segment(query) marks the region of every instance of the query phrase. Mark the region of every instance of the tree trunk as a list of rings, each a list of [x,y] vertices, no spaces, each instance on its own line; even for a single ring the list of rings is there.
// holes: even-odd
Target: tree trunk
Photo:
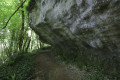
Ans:
[[[24,17],[25,17],[23,8],[25,7],[23,5],[21,6],[22,10],[21,12],[22,16],[22,26],[20,32],[20,36],[19,47],[20,52],[21,51],[23,43],[24,37]],[[21,0],[21,4],[23,1],[24,0]]]

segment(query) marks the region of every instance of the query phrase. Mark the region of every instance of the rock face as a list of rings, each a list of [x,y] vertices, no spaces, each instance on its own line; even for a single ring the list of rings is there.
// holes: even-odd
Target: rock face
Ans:
[[[31,28],[40,36],[40,40],[41,40],[52,45],[57,45],[65,48],[72,47],[75,45],[78,47],[81,47],[89,51],[91,51],[96,55],[101,55],[106,58],[106,57],[118,59],[120,60],[120,0],[31,0],[31,4],[34,4],[34,7],[29,6],[29,20]]]

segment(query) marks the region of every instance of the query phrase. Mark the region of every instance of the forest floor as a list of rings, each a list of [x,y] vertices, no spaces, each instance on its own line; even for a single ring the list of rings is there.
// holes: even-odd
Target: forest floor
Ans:
[[[51,55],[52,54],[48,52],[46,53],[40,53],[35,55],[35,63],[34,68],[35,66],[35,72],[33,73],[35,77],[33,80],[89,80],[89,78],[85,77],[85,71],[81,71],[77,68],[76,67],[69,64],[65,64],[64,62],[61,62],[57,60],[56,59],[55,57]]]

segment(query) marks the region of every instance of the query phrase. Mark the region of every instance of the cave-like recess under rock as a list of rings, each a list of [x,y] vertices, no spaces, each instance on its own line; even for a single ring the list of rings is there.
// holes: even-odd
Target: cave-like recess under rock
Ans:
[[[113,65],[117,64],[118,67],[120,63],[120,0],[31,0],[31,1],[28,7],[29,15],[29,20],[30,26],[39,36],[40,40],[51,45],[59,47],[64,50],[65,48],[69,53],[69,49],[74,48],[85,50],[87,52],[84,54],[90,54],[91,52],[94,58],[96,56],[103,59],[107,59],[106,62],[110,60],[113,60]]]

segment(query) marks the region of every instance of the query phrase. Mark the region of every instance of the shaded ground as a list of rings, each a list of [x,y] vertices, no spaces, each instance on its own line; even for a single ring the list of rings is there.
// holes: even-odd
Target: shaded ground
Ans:
[[[87,79],[83,78],[83,79],[81,78],[84,77],[84,71],[79,71],[79,69],[78,69],[73,66],[64,64],[65,63],[61,63],[55,60],[55,58],[49,53],[39,53],[41,54],[36,54],[35,63],[35,74],[34,72],[35,79],[33,80],[89,80],[87,77]]]

